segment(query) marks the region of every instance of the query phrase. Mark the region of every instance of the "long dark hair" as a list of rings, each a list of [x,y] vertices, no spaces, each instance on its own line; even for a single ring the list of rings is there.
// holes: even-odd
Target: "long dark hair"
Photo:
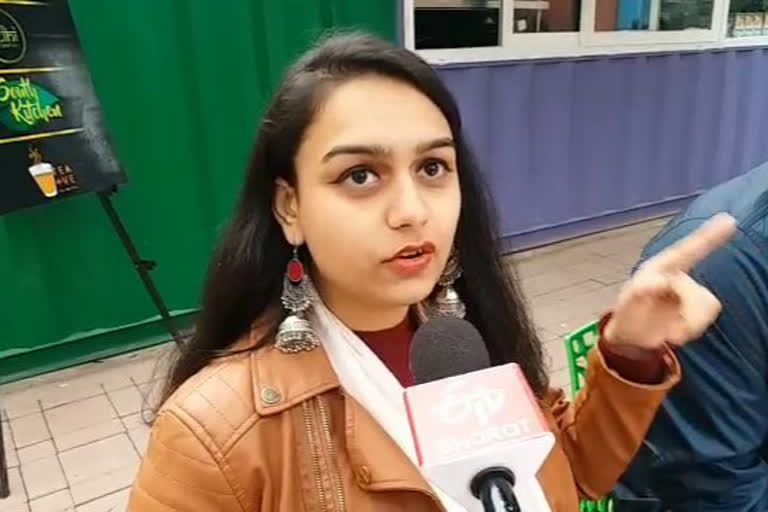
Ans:
[[[270,342],[283,315],[280,306],[282,279],[291,251],[272,212],[276,178],[282,178],[291,183],[295,182],[294,158],[307,128],[320,104],[335,85],[365,74],[376,74],[400,80],[422,92],[441,110],[450,125],[456,146],[462,205],[456,236],[456,245],[465,276],[457,282],[457,288],[467,307],[467,319],[475,325],[485,340],[493,363],[518,362],[534,390],[540,397],[548,385],[540,343],[530,322],[519,290],[512,275],[502,267],[496,242],[495,215],[475,162],[462,133],[459,111],[454,99],[432,68],[415,54],[369,35],[352,33],[331,36],[323,40],[290,68],[267,110],[259,128],[244,184],[232,219],[223,235],[210,266],[195,333],[178,356],[170,372],[164,395],[165,399],[186,380],[215,358],[227,353],[232,344],[257,325],[265,332],[257,347]]]

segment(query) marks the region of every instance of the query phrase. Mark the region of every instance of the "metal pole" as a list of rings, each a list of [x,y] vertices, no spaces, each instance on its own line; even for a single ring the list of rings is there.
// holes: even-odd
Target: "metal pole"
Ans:
[[[165,303],[149,272],[157,266],[156,262],[142,259],[139,255],[134,243],[113,204],[110,196],[115,192],[116,188],[111,190],[98,192],[98,195],[101,203],[130,258],[146,289],[151,297],[167,328],[177,345],[181,348],[183,344],[182,338],[174,323]]]
[[[10,494],[8,475],[7,461],[5,452],[3,430],[2,413],[2,409],[0,409],[0,499],[7,498]]]

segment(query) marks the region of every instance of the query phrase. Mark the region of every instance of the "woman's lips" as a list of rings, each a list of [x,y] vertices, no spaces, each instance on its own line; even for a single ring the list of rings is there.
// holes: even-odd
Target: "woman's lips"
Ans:
[[[397,257],[386,263],[398,274],[404,277],[410,277],[422,273],[430,264],[433,258],[433,253],[423,253],[418,256],[412,257]]]
[[[419,274],[426,270],[434,258],[435,247],[433,243],[427,242],[423,244],[407,246],[400,250],[396,255],[385,262],[394,272],[404,277],[411,277]]]
[[[415,257],[425,253],[429,253],[431,254],[435,252],[435,245],[431,242],[427,241],[419,244],[410,244],[402,248],[393,256],[385,261],[387,262],[404,257]]]

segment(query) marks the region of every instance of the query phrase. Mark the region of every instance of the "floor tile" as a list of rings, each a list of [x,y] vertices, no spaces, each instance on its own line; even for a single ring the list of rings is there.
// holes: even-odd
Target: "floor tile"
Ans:
[[[76,512],[123,512],[127,509],[128,501],[130,493],[130,489],[124,489],[81,505],[76,508]]]
[[[117,418],[117,414],[105,394],[53,408],[45,411],[45,416],[59,451],[63,451],[76,444],[80,444],[108,436],[122,431],[122,425]]]
[[[145,419],[144,413],[135,413],[122,417],[121,420],[126,430],[130,430],[146,424]]]
[[[3,440],[3,446],[5,451],[7,468],[17,467],[20,464],[17,456],[17,452],[11,433],[10,427],[8,422],[2,422]]]
[[[564,341],[558,339],[556,340],[545,344],[545,352],[548,356],[549,360],[549,370],[553,372],[567,367],[568,361],[564,343]]]
[[[129,387],[134,385],[128,373],[120,368],[116,368],[111,370],[106,370],[100,373],[99,381],[102,387],[107,391],[112,391]]]
[[[0,407],[4,410],[6,418],[12,419],[32,414],[40,411],[40,405],[38,401],[39,393],[39,389],[33,388],[13,393],[0,393]]]
[[[143,410],[152,410],[158,407],[158,402],[162,397],[164,381],[161,379],[139,385],[138,388],[143,398]]]
[[[103,390],[98,379],[88,376],[87,378],[75,379],[66,382],[50,383],[40,396],[40,400],[44,410],[47,409],[74,402],[80,401],[84,399],[102,394]]]
[[[139,456],[143,457],[149,442],[150,428],[144,425],[142,425],[128,431],[128,434]]]
[[[26,463],[22,463],[20,467],[24,484],[30,499],[41,497],[66,488],[67,482],[64,477],[59,460],[56,456],[51,456]]]
[[[125,416],[137,413],[141,411],[142,405],[144,400],[137,387],[131,385],[130,387],[124,388],[118,390],[110,391],[107,394],[119,416]]]
[[[74,505],[68,488],[54,493],[31,501],[30,506],[31,512],[74,512]]]
[[[134,383],[140,385],[157,379],[162,376],[162,364],[161,360],[144,360],[134,363],[126,368],[127,371]]]
[[[20,473],[20,469],[17,467],[9,469],[8,473],[9,481],[10,493],[9,497],[2,500],[0,500],[0,505],[2,508],[2,512],[27,512],[29,511],[27,495],[24,486],[22,478]]]
[[[78,505],[90,500],[115,492],[130,486],[135,477],[139,462],[139,458],[130,440],[125,433],[120,435],[61,453],[60,456],[67,479],[71,485],[71,490],[74,501]]]
[[[569,370],[567,367],[556,371],[552,372],[550,381],[551,387],[556,388],[561,388],[570,387],[571,383]]]
[[[18,451],[18,458],[21,464],[29,463],[41,459],[52,457],[56,455],[56,451],[52,441],[51,440],[47,440],[40,443],[23,448]]]
[[[119,418],[113,418],[99,423],[94,423],[73,431],[54,434],[53,440],[58,451],[64,451],[111,437],[125,430],[122,423]]]
[[[27,446],[38,443],[50,438],[49,432],[44,420],[42,413],[38,412],[10,420],[10,427],[16,448],[20,449]]]

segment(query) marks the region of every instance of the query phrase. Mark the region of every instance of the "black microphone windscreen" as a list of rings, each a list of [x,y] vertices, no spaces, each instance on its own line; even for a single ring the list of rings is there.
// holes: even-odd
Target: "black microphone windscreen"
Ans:
[[[437,317],[428,321],[416,330],[414,335],[410,352],[410,367],[416,383],[420,384],[484,369],[490,367],[490,358],[486,347],[480,334],[475,327],[465,320],[449,317]]]

